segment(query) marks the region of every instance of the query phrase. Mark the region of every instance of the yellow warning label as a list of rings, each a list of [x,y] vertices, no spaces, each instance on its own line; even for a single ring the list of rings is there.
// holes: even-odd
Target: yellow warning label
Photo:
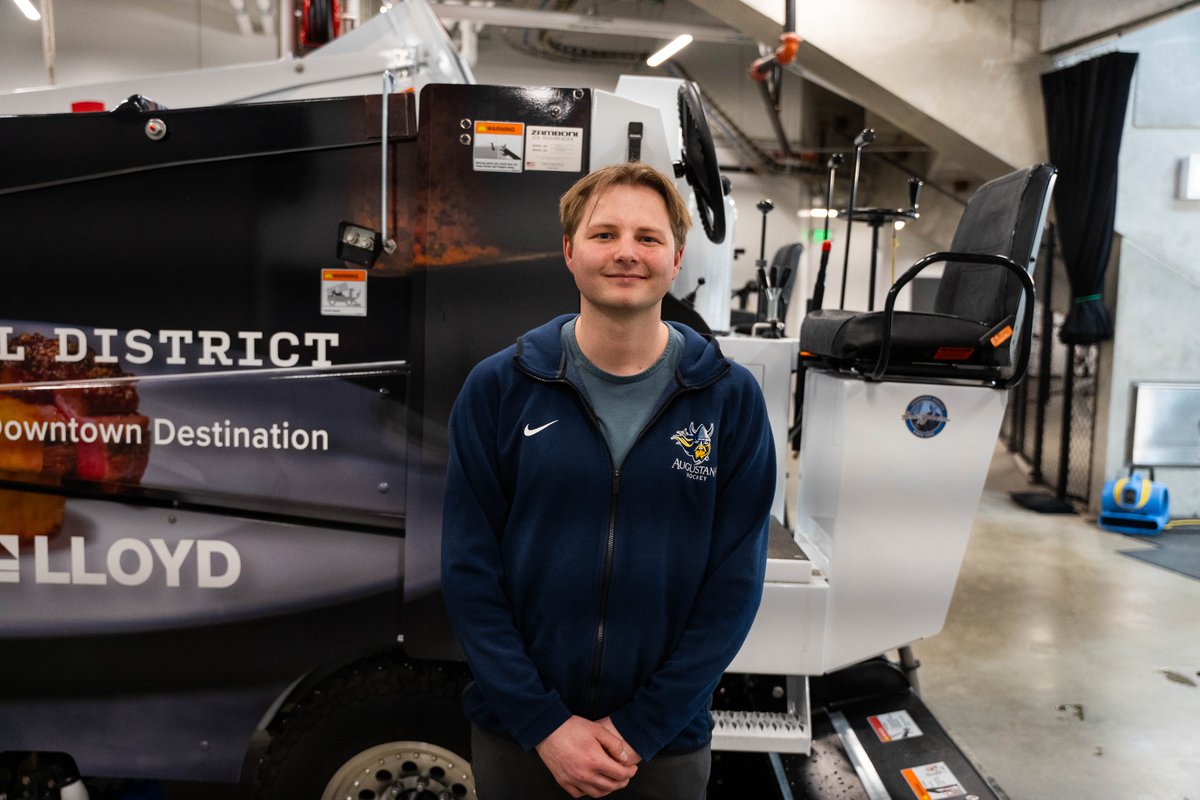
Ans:
[[[322,316],[367,316],[367,291],[369,286],[366,270],[328,268],[322,269],[321,278],[320,312]]]
[[[323,270],[322,279],[328,281],[366,281],[366,270]]]
[[[475,132],[477,135],[484,134],[522,135],[524,131],[524,123],[492,122],[484,122],[480,121],[475,123]]]

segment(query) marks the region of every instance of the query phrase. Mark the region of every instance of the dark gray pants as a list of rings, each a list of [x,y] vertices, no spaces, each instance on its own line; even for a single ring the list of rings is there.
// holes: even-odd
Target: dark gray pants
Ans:
[[[569,800],[570,795],[559,786],[536,752],[526,752],[514,740],[497,736],[472,724],[472,766],[479,800]],[[711,767],[711,749],[707,746],[694,752],[677,755],[661,753],[651,761],[639,764],[637,773],[626,788],[607,795],[615,800],[703,800]]]

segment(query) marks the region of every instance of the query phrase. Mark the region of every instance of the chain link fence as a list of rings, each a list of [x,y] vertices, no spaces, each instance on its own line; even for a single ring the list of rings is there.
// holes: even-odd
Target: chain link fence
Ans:
[[[1097,345],[1077,346],[1063,344],[1057,336],[1066,316],[1054,310],[1055,291],[1069,291],[1059,271],[1060,288],[1055,286],[1054,255],[1054,229],[1052,225],[1044,238],[1035,275],[1037,288],[1030,368],[1026,378],[1010,397],[1001,435],[1010,451],[1020,454],[1030,466],[1030,480],[1054,489],[1056,499],[1088,503],[1091,487],[1092,450],[1096,413],[1096,400],[1099,383],[1099,349]]]

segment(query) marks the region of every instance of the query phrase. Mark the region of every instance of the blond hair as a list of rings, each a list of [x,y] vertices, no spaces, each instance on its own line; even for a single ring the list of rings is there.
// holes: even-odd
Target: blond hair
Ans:
[[[590,173],[579,180],[561,197],[559,207],[564,235],[571,240],[582,221],[583,215],[591,199],[616,186],[632,186],[649,188],[661,196],[665,204],[676,251],[682,249],[691,223],[689,212],[673,181],[653,167],[641,162],[629,162],[607,166]]]

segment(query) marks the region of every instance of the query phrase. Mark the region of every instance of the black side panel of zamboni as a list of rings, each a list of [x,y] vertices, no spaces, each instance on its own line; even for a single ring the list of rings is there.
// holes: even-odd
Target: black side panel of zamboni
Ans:
[[[420,185],[415,219],[414,261],[417,269],[421,340],[412,343],[423,367],[411,392],[411,411],[421,422],[409,445],[421,453],[422,464],[410,468],[405,573],[405,644],[410,653],[427,657],[458,657],[459,649],[449,629],[440,592],[440,534],[447,448],[446,429],[450,408],[471,368],[483,358],[512,344],[517,336],[559,314],[578,311],[578,295],[562,256],[562,235],[558,215],[558,198],[587,171],[591,126],[590,90],[456,85],[430,85],[420,94]],[[519,161],[502,152],[527,146],[532,125],[571,137],[567,150],[579,156],[577,164],[530,165],[527,151]]]
[[[154,441],[140,479],[89,480],[70,473],[46,482],[9,470],[0,482],[6,497],[58,494],[66,498],[61,531],[45,534],[0,529],[0,750],[68,751],[87,775],[235,781],[256,725],[296,679],[396,643],[403,557],[407,401],[417,318],[413,313],[412,236],[417,166],[414,96],[389,99],[389,178],[396,253],[383,255],[362,281],[369,286],[363,314],[326,314],[325,272],[351,268],[336,257],[340,221],[380,228],[380,102],[378,97],[170,111],[2,118],[0,131],[0,329],[7,329],[11,368],[19,336],[83,338],[98,354],[107,342],[120,370],[137,386],[137,408],[120,412],[176,432],[174,441]],[[185,426],[261,427],[273,421],[328,431],[328,449],[183,445],[177,434]],[[52,392],[25,384],[0,391],[4,412],[53,413]],[[325,367],[311,369],[315,350],[286,338],[273,359],[266,344],[279,332],[337,334]],[[199,331],[231,334],[227,357],[246,363],[204,364]],[[175,353],[157,338],[163,330],[189,332],[194,338]],[[237,337],[240,331],[261,335],[253,359]],[[152,140],[144,131],[151,117],[166,125],[166,137]],[[146,331],[149,351],[127,345],[129,331]],[[21,455],[6,438],[0,456]]]
[[[405,376],[412,338],[411,224],[416,167],[415,98],[395,95],[388,104],[393,216],[403,224],[396,253],[382,256],[363,282],[369,289],[362,315],[329,315],[322,306],[323,273],[350,267],[337,258],[338,226],[344,220],[380,227],[380,106],[378,97],[196,109],[0,118],[0,300],[0,324],[12,338],[33,334],[111,354],[122,373],[138,379],[139,413],[151,417],[151,433],[159,432],[144,477],[99,486],[68,473],[64,493],[184,503],[194,506],[403,530]],[[236,450],[186,445],[166,434],[227,421],[231,427],[269,430],[272,424],[329,431],[330,447],[323,453],[251,447]],[[262,371],[280,367],[310,367],[320,355],[304,342],[307,335],[337,338],[324,357],[330,367],[380,362],[393,365],[358,383],[336,376],[305,383]],[[200,332],[229,336],[228,363],[205,363]],[[191,339],[176,352],[159,337],[172,330]],[[155,142],[144,133],[150,118],[165,125],[166,136]],[[256,337],[250,354],[238,333]],[[383,482],[395,488],[386,496],[376,488]],[[204,373],[208,380],[174,380]],[[387,475],[376,469],[394,463]]]

